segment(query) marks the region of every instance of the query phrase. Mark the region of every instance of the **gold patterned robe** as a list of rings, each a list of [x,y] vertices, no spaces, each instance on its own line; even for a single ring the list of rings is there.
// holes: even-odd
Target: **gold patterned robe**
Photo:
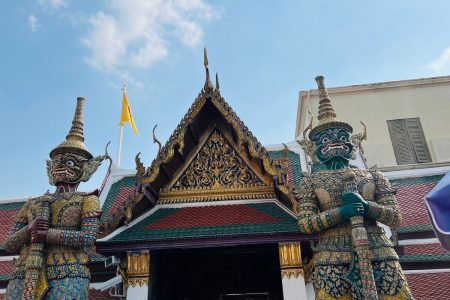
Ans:
[[[98,232],[101,211],[98,196],[77,192],[63,193],[56,196],[52,195],[44,195],[40,197],[30,199],[21,209],[16,217],[15,224],[5,244],[5,248],[8,252],[15,253],[20,252],[20,256],[14,263],[14,269],[11,280],[25,279],[26,264],[30,251],[30,237],[26,234],[27,226],[37,217],[37,212],[42,201],[50,202],[50,214],[48,235],[44,250],[45,274],[48,281],[57,280],[65,278],[90,278],[90,273],[87,264],[89,260],[88,253],[93,246]]]

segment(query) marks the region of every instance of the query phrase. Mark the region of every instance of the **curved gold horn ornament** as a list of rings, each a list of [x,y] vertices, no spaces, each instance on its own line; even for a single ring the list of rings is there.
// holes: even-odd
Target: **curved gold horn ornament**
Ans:
[[[363,153],[364,155],[364,151],[361,145],[363,140],[367,140],[367,126],[361,120],[360,122],[362,125],[364,130],[360,133],[352,135],[351,138],[351,142],[353,146],[353,159],[357,158],[356,157],[356,153],[359,149],[359,151],[362,157]]]
[[[136,170],[137,170],[136,175],[136,179],[138,183],[141,183],[143,178],[145,174],[145,168],[140,158],[141,151],[135,156]]]
[[[158,125],[156,123],[155,125],[152,132],[153,134],[153,143],[157,143],[158,145],[158,155],[160,154],[162,146],[161,142],[157,139],[155,132],[156,129]]]
[[[110,141],[106,144],[105,149],[105,154],[103,155],[106,160],[107,158],[110,162],[109,167],[108,165],[108,169],[110,168],[113,162],[113,161],[108,152],[108,146],[110,145],[111,141]]]
[[[93,158],[92,158],[83,164],[82,168],[83,172],[83,174],[80,180],[81,181],[85,182],[89,180],[101,164],[108,157],[105,155],[101,155]]]
[[[309,129],[310,131],[313,127],[313,114],[308,109],[308,112],[310,119],[309,125],[307,126],[303,132],[303,137],[304,139],[307,138],[307,133]]]
[[[305,152],[313,161],[313,162],[317,162],[316,154],[316,147],[314,143],[309,139],[308,135],[308,131],[312,130],[313,126],[313,115],[312,113],[309,109],[308,112],[310,120],[309,124],[304,130],[302,133],[303,137],[303,140],[297,141],[299,140],[296,140],[297,142]]]

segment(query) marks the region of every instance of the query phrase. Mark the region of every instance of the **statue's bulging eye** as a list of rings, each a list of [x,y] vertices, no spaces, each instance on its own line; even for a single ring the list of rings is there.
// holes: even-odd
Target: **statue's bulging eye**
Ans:
[[[346,136],[342,136],[341,135],[340,140],[346,142],[347,141],[347,137]]]
[[[321,142],[324,143],[324,144],[329,142],[329,138],[325,137],[323,138],[322,138]]]
[[[74,167],[75,165],[75,164],[72,160],[68,160],[66,163],[66,165],[70,167]]]

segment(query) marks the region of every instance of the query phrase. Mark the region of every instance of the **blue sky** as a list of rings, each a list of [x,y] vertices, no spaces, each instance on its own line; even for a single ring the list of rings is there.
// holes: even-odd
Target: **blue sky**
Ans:
[[[183,0],[140,1],[136,0],[106,0],[100,1],[44,0],[10,1],[0,2],[0,53],[1,61],[0,84],[0,115],[2,122],[0,150],[0,198],[39,195],[52,188],[47,181],[45,164],[49,151],[63,140],[69,129],[77,96],[86,96],[85,127],[86,144],[94,155],[102,154],[105,144],[111,140],[110,152],[115,158],[121,105],[121,82],[126,79],[128,95],[141,136],[137,138],[128,125],[124,130],[122,167],[133,170],[135,153],[141,152],[144,164],[149,166],[158,148],[152,143],[151,130],[158,123],[158,139],[165,142],[199,92],[204,82],[203,47],[207,45],[211,72],[219,72],[222,94],[263,144],[273,144],[294,140],[298,91],[315,88],[314,76],[324,74],[328,86],[336,86],[446,75],[450,74],[450,1],[291,1],[229,0],[225,1]],[[81,185],[80,190],[88,190],[100,185],[106,170],[103,166],[90,183]]]

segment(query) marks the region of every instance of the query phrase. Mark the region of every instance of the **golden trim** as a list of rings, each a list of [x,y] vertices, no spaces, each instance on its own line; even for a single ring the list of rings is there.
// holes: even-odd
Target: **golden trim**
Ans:
[[[205,103],[207,98],[202,91],[191,106],[188,111],[171,136],[166,144],[162,147],[160,152],[153,162],[148,171],[148,175],[142,179],[142,183],[151,183],[157,179],[160,169],[161,164],[165,163],[169,161],[173,158],[174,153],[174,149],[178,144],[178,152],[183,154],[184,146],[184,137],[189,125],[193,122],[192,121],[201,109]]]
[[[301,252],[300,243],[298,242],[292,242],[288,243],[280,243],[279,246],[279,252],[280,266],[282,269],[284,268],[301,267],[302,265]]]
[[[130,286],[134,287],[137,286],[144,286],[149,284],[150,268],[150,256],[149,251],[143,251],[138,253],[134,252],[127,253],[127,268],[125,273],[124,280],[126,290]]]
[[[304,272],[302,268],[297,268],[293,269],[282,269],[281,271],[281,275],[284,280],[285,278],[289,279],[292,277],[297,278],[302,277],[300,278],[304,278]]]
[[[134,253],[132,252],[127,254],[127,277],[131,278],[132,277],[140,277],[149,276],[150,264],[150,255],[148,251],[143,251],[139,253]]]
[[[131,278],[127,279],[125,285],[125,287],[127,290],[129,286],[133,287],[140,286],[138,287],[147,286],[149,285],[149,278],[147,277],[143,278]]]
[[[158,202],[160,204],[178,203],[193,202],[202,202],[220,200],[232,200],[255,199],[273,199],[276,197],[273,185],[269,186],[250,186],[231,188],[218,188],[213,186],[212,188],[194,189],[171,190],[167,191],[161,191]]]

